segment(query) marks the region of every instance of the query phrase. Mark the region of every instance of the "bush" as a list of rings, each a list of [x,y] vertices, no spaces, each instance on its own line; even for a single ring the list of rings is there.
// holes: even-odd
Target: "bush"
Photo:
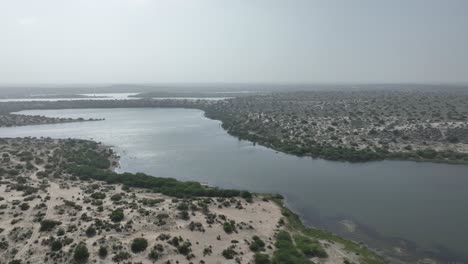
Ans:
[[[184,220],[188,220],[190,219],[190,215],[189,215],[188,211],[184,210],[185,211],[181,211],[179,214],[180,218]]]
[[[96,230],[92,225],[90,226],[86,229],[86,234],[88,237],[92,237],[96,235]]]
[[[137,253],[144,251],[147,247],[148,245],[148,241],[144,238],[135,238],[132,243],[131,246],[131,248],[132,252]]]
[[[40,230],[41,232],[48,231],[52,230],[55,226],[62,224],[61,223],[60,221],[50,220],[46,219],[46,220],[41,221],[40,226],[41,224]]]
[[[122,251],[118,252],[112,259],[114,262],[123,262],[121,261],[126,260],[130,258],[131,256],[128,252]]]
[[[259,253],[256,253],[254,256],[254,263],[257,264],[270,264],[271,262],[268,255]]]
[[[100,246],[99,251],[98,253],[101,258],[105,258],[107,256],[108,252],[106,247],[102,246]]]
[[[250,203],[253,202],[252,197],[253,197],[251,193],[248,191],[242,191],[241,193],[241,197],[245,199],[246,201]]]
[[[106,196],[105,193],[99,192],[95,192],[91,194],[91,197],[94,199],[105,199]]]
[[[184,242],[184,243],[178,246],[177,249],[179,253],[186,256],[192,251],[191,246],[192,245],[188,242]]]
[[[64,229],[60,228],[57,232],[57,236],[63,236],[65,233]]]
[[[74,254],[73,256],[74,260],[79,261],[79,262],[86,261],[89,257],[89,253],[87,248],[85,244],[81,243],[77,245],[74,250]]]
[[[20,205],[20,209],[24,211],[28,210],[30,207],[28,203],[23,203]]]
[[[262,240],[257,236],[253,236],[253,242],[250,244],[249,248],[254,252],[263,251],[265,246],[265,244],[263,240]]]
[[[122,195],[117,193],[117,194],[112,195],[110,198],[112,201],[120,201],[122,199]]]
[[[54,240],[51,245],[51,250],[54,251],[59,251],[62,247],[62,243],[58,240]]]
[[[115,222],[119,222],[123,220],[124,218],[124,214],[123,209],[120,208],[115,210],[110,214],[110,217],[111,221]]]
[[[277,249],[273,255],[273,259],[272,263],[291,264],[311,264],[312,262],[303,254],[297,250],[294,244],[290,235],[287,231],[280,231],[276,237],[277,241],[276,241],[275,245]]]
[[[310,239],[310,238],[303,236],[299,235],[295,235],[294,238],[297,248],[308,257],[315,257],[324,258],[328,257],[327,253],[326,252],[318,241]]]
[[[223,229],[226,233],[231,234],[235,229],[235,224],[232,220],[231,222],[225,222],[223,225]]]
[[[160,258],[160,254],[157,250],[153,249],[153,251],[152,249],[148,256],[148,258],[154,262],[158,260]]]
[[[222,255],[227,259],[233,259],[238,253],[230,247],[222,251]]]

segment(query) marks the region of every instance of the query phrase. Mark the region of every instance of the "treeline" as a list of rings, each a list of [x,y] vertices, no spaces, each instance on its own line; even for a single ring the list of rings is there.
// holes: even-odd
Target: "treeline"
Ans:
[[[233,197],[237,196],[248,197],[252,197],[248,191],[228,190],[206,187],[197,182],[189,181],[184,182],[171,178],[164,178],[147,175],[143,173],[126,173],[120,174],[108,170],[110,164],[109,157],[112,153],[111,149],[100,148],[96,142],[70,139],[65,142],[64,147],[61,153],[55,153],[61,155],[66,161],[66,172],[83,180],[87,180],[91,179],[100,181],[104,181],[110,184],[122,184],[129,187],[143,188],[147,189],[170,196],[181,198],[200,197]]]
[[[280,141],[275,136],[259,131],[247,131],[243,129],[242,118],[231,114],[223,110],[219,110],[213,107],[208,109],[206,116],[223,122],[223,128],[230,134],[242,140],[247,140],[285,153],[300,156],[309,156],[315,158],[319,158],[336,161],[360,162],[377,161],[386,159],[401,160],[424,161],[464,164],[468,163],[468,153],[457,152],[448,150],[443,151],[439,151],[429,148],[396,152],[391,152],[383,148],[365,149],[357,149],[352,147],[336,146],[316,144],[305,144],[301,142],[287,141]]]
[[[216,103],[215,101],[199,100],[191,100],[169,99],[158,100],[146,99],[137,99],[133,100],[83,100],[61,101],[41,101],[23,102],[19,101],[11,102],[0,102],[0,114],[7,114],[14,112],[25,110],[57,109],[72,109],[95,108],[153,108],[157,107],[172,108],[191,108],[204,110],[207,105]]]
[[[179,198],[202,197],[233,197],[241,195],[241,191],[235,190],[228,190],[204,187],[200,183],[190,181],[184,182],[171,178],[163,178],[151,176],[141,173],[127,173],[119,174],[114,172],[108,171],[85,165],[70,164],[67,168],[67,172],[78,177],[82,180],[87,180],[92,179],[106,182],[110,184],[122,184],[131,187],[151,189],[152,191]]]
[[[89,166],[94,168],[103,169],[108,169],[110,166],[109,156],[113,153],[110,149],[108,150],[105,149],[101,150],[98,149],[98,143],[91,141],[70,139],[65,142],[65,147],[60,154],[64,158],[69,162],[77,164]]]

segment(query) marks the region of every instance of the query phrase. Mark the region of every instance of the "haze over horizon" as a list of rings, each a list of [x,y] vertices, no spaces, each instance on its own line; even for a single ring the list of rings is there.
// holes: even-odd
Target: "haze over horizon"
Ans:
[[[271,0],[245,1],[230,1],[208,0],[199,1],[167,0],[88,0],[74,1],[52,0],[34,1],[30,0],[8,1],[0,1],[0,27],[2,47],[0,51],[0,85],[45,84],[190,83],[468,83],[468,2],[461,0],[444,1],[440,0],[389,1],[379,0],[347,1],[343,0],[313,1],[300,0],[288,1]]]

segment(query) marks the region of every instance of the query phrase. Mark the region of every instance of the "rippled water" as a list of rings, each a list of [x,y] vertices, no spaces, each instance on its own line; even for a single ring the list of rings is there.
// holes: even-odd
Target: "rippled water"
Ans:
[[[78,109],[74,110],[53,110],[25,111],[21,113],[61,117],[105,118],[105,121],[73,123],[7,128],[0,128],[0,137],[47,136],[58,138],[77,138],[92,139],[114,146],[122,156],[120,171],[143,172],[157,176],[208,182],[212,185],[228,188],[246,189],[259,192],[277,192],[286,196],[288,205],[302,216],[306,223],[324,226],[347,237],[361,239],[370,238],[375,245],[380,245],[390,237],[399,237],[411,240],[427,248],[442,246],[460,255],[462,259],[468,259],[468,166],[426,163],[387,161],[358,164],[301,158],[279,153],[230,136],[220,127],[220,122],[205,118],[200,110],[178,109]],[[357,224],[355,233],[344,231],[342,220],[347,220],[348,227]]]

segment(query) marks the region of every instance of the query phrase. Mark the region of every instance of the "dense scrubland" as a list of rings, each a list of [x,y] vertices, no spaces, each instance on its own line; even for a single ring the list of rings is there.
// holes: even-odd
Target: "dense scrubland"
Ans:
[[[238,98],[212,105],[206,113],[208,117],[221,120],[225,129],[231,134],[284,152],[302,156],[309,156],[335,160],[342,160],[356,162],[387,159],[394,159],[462,163],[468,163],[468,95],[462,92],[420,91],[354,91],[350,92],[338,91],[278,93],[269,95]]]

